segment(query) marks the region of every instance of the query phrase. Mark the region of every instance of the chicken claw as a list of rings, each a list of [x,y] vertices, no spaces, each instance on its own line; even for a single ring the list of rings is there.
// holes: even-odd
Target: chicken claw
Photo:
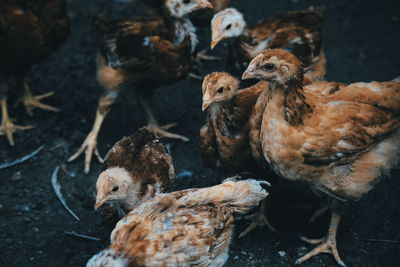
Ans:
[[[300,258],[296,260],[295,264],[297,265],[302,263],[315,256],[321,253],[327,253],[331,254],[339,265],[345,267],[346,265],[341,259],[338,252],[336,239],[337,229],[341,218],[341,214],[335,211],[332,211],[332,215],[330,225],[327,236],[321,239],[309,239],[301,236],[300,238],[304,241],[310,244],[315,245],[319,245]]]
[[[208,61],[217,61],[222,59],[220,57],[212,56],[206,54],[206,49],[204,49],[196,54],[195,61],[199,64],[201,65],[202,64],[201,60]]]
[[[85,163],[84,172],[86,174],[88,174],[90,170],[90,165],[93,154],[93,151],[100,163],[103,163],[103,159],[100,155],[97,146],[97,133],[93,132],[90,132],[81,146],[79,150],[68,159],[68,163],[69,162],[76,160],[84,151],[85,153],[85,158],[84,165]]]
[[[190,139],[184,136],[172,133],[167,131],[167,129],[174,127],[176,124],[177,123],[174,123],[163,126],[159,126],[154,124],[151,124],[147,125],[147,129],[152,132],[159,138],[167,138],[176,139],[180,140],[184,142],[189,142],[190,140]]]
[[[26,111],[29,116],[33,116],[33,114],[32,109],[37,108],[49,111],[57,112],[60,110],[59,109],[46,104],[41,103],[40,100],[41,100],[48,97],[53,95],[54,93],[55,92],[51,92],[44,94],[36,96],[33,96],[29,89],[26,88],[22,100],[23,105],[24,103],[25,109]]]
[[[305,237],[301,237],[302,240],[310,244],[314,245],[319,244],[319,245],[309,252],[300,258],[296,260],[295,264],[298,265],[317,255],[321,253],[328,253],[332,254],[337,263],[341,266],[346,267],[346,265],[341,259],[338,252],[335,239],[328,238],[316,239],[309,239]]]
[[[11,146],[15,146],[14,145],[13,133],[17,131],[21,131],[33,128],[33,126],[23,126],[15,125],[9,117],[7,107],[7,103],[6,99],[2,99],[0,102],[1,103],[2,115],[2,121],[0,127],[0,135],[5,135],[8,141]]]
[[[258,226],[266,226],[273,232],[277,232],[277,230],[270,224],[268,219],[266,215],[265,216],[266,210],[266,200],[263,200],[260,207],[259,211],[253,214],[244,217],[244,219],[248,220],[252,220],[251,224],[239,235],[239,239],[243,237],[253,230]]]

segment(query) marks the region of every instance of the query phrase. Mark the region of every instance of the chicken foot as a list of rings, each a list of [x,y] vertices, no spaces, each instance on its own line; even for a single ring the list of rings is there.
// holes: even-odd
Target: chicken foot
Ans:
[[[114,98],[102,97],[99,100],[98,108],[96,114],[95,120],[92,129],[89,133],[81,146],[78,151],[69,158],[68,161],[69,162],[76,160],[84,151],[85,153],[84,168],[84,174],[88,174],[90,170],[90,166],[93,154],[94,153],[100,163],[104,162],[102,157],[101,157],[97,147],[97,138],[102,124],[109,110],[109,106],[114,102]]]
[[[246,235],[253,230],[258,226],[266,226],[273,232],[277,232],[277,230],[270,224],[268,219],[266,215],[267,203],[267,199],[264,199],[261,203],[260,209],[256,213],[249,215],[245,216],[244,219],[248,220],[252,220],[251,224],[239,235],[239,239],[240,238]]]
[[[339,223],[342,216],[341,212],[332,209],[332,215],[330,225],[328,231],[327,236],[321,239],[309,239],[305,237],[301,237],[302,240],[310,244],[317,245],[314,249],[306,254],[300,258],[296,260],[295,264],[298,265],[321,253],[327,253],[331,254],[339,265],[345,267],[345,263],[340,258],[337,248],[336,236]]]
[[[25,79],[24,79],[22,83],[22,85],[24,89],[22,100],[22,102],[28,115],[33,117],[33,114],[32,109],[37,108],[49,111],[57,112],[60,110],[59,109],[49,105],[41,103],[41,100],[48,97],[52,96],[55,92],[51,92],[36,96],[33,96]],[[16,103],[17,105],[21,100]]]
[[[145,111],[146,116],[148,123],[147,128],[157,136],[157,137],[162,138],[162,137],[181,140],[181,141],[188,142],[189,140],[187,137],[169,132],[168,129],[173,127],[177,125],[176,123],[172,123],[164,126],[159,126],[159,125],[152,112],[142,95],[138,94],[138,98],[140,103]]]
[[[10,118],[8,112],[7,106],[7,102],[6,98],[0,99],[0,100],[2,115],[2,121],[0,127],[0,135],[5,135],[8,141],[11,146],[15,146],[14,145],[13,133],[17,131],[21,131],[33,128],[33,126],[23,126],[15,125]]]

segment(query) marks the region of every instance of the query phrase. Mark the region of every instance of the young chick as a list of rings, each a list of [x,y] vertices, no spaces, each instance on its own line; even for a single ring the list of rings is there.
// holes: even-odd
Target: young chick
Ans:
[[[234,42],[231,47],[231,52],[227,62],[227,68],[234,74],[241,75],[248,65],[251,60],[262,51],[269,48],[278,48],[285,49],[295,54],[302,61],[305,66],[307,80],[315,80],[324,78],[326,60],[323,52],[321,48],[322,44],[322,27],[323,13],[321,7],[312,7],[306,10],[295,11],[279,15],[263,20],[257,25],[251,28],[247,27],[242,14],[234,8],[227,8],[214,15],[211,26],[212,32],[212,37],[211,48],[213,48],[221,41],[228,38],[235,38]]]
[[[43,60],[57,49],[66,39],[69,33],[69,23],[67,12],[66,1],[62,0],[39,0],[35,1],[25,0],[1,0],[0,6],[0,101],[2,116],[2,121],[0,127],[0,135],[5,135],[10,145],[14,145],[13,133],[20,130],[25,130],[31,128],[31,126],[21,126],[15,125],[9,117],[7,105],[7,96],[9,91],[12,87],[11,82],[15,80],[23,95],[22,101],[28,114],[33,116],[32,111],[35,108],[51,111],[58,111],[58,109],[42,103],[41,100],[53,94],[53,92],[37,96],[33,96],[27,83],[28,72],[33,65]]]
[[[248,122],[250,115],[259,95],[263,92],[266,82],[261,82],[246,89],[238,90],[239,86],[239,81],[228,73],[224,72],[214,72],[205,77],[202,84],[203,99],[202,110],[208,110],[207,123],[200,129],[200,146],[204,162],[209,168],[219,169],[230,172],[250,171],[254,171],[258,166],[251,155],[249,148],[248,126]]]
[[[299,264],[320,253],[331,253],[339,265],[345,266],[339,255],[336,245],[336,233],[346,202],[359,199],[373,188],[384,174],[388,174],[398,161],[400,152],[400,82],[379,82],[350,84],[325,97],[305,91],[302,84],[304,71],[300,60],[288,51],[272,49],[263,52],[254,58],[243,75],[243,79],[253,78],[270,82],[269,86],[257,101],[264,103],[257,106],[262,110],[254,110],[251,128],[257,128],[259,135],[253,143],[258,142],[263,157],[277,173],[289,180],[308,183],[313,190],[328,196],[332,215],[327,237],[317,240],[303,239],[313,244],[319,244],[316,248],[296,261]]]
[[[104,204],[108,204],[108,211],[113,210],[112,214],[118,213],[119,218],[125,215],[135,207],[140,200],[153,197],[157,193],[161,193],[166,192],[172,183],[174,176],[174,169],[171,156],[165,146],[146,128],[142,128],[136,133],[117,142],[108,152],[102,167],[102,171],[99,176],[96,184],[97,194],[95,207],[96,209]]]
[[[161,137],[173,138],[185,141],[190,141],[186,137],[168,132],[167,129],[173,126],[172,124],[163,127],[159,125],[148,105],[157,87],[178,82],[186,77],[192,65],[192,53],[197,43],[195,29],[188,18],[188,14],[198,9],[210,7],[210,3],[205,0],[164,0],[162,16],[138,18],[120,21],[108,21],[99,16],[95,18],[94,25],[100,50],[98,55],[97,78],[104,91],[99,100],[95,121],[92,130],[88,135],[81,147],[68,161],[72,161],[85,151],[85,173],[89,172],[91,159],[94,151],[99,161],[102,161],[97,150],[97,137],[101,126],[111,106],[124,88],[133,88],[143,109],[148,122],[148,129]]]
[[[199,189],[190,189],[167,194],[160,194],[153,198],[142,203],[125,217],[119,221],[111,235],[111,244],[108,249],[102,251],[90,259],[87,264],[88,267],[103,266],[222,266],[227,260],[229,256],[229,247],[233,231],[233,213],[245,213],[257,205],[262,200],[269,194],[260,185],[265,182],[249,179],[244,181],[226,180],[223,184],[211,187]]]

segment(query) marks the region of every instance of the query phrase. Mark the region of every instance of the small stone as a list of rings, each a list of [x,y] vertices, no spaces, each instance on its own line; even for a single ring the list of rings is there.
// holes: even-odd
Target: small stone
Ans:
[[[26,212],[28,212],[32,209],[27,205],[22,205],[20,208],[21,211]]]
[[[240,258],[238,256],[233,256],[235,257],[232,259],[237,260]]]
[[[247,252],[243,251],[240,251],[241,254],[246,255],[247,255]]]
[[[17,182],[18,181],[22,180],[22,176],[21,171],[17,171],[19,172],[16,172],[12,175],[10,180],[13,181]]]
[[[286,256],[286,252],[284,251],[278,251],[278,253],[281,257],[285,257]]]
[[[4,205],[2,204],[0,204],[0,210],[3,209]]]
[[[31,223],[31,219],[28,217],[24,217],[24,221],[29,223],[30,221]]]
[[[39,232],[39,228],[38,227],[34,227],[32,228],[34,232]]]

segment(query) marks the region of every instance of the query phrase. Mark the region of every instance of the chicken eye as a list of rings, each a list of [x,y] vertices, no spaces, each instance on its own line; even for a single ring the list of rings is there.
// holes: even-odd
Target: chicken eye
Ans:
[[[114,186],[112,189],[112,192],[114,192],[118,191],[119,187],[118,186]]]
[[[189,0],[183,0],[184,5],[185,4],[187,4],[191,1]]]
[[[232,24],[228,24],[225,29],[227,30],[231,29]]]
[[[220,87],[217,92],[219,94],[221,94],[223,92],[224,88],[225,87]]]
[[[268,71],[272,71],[275,70],[275,64],[271,63],[267,63],[264,67],[264,69]]]

